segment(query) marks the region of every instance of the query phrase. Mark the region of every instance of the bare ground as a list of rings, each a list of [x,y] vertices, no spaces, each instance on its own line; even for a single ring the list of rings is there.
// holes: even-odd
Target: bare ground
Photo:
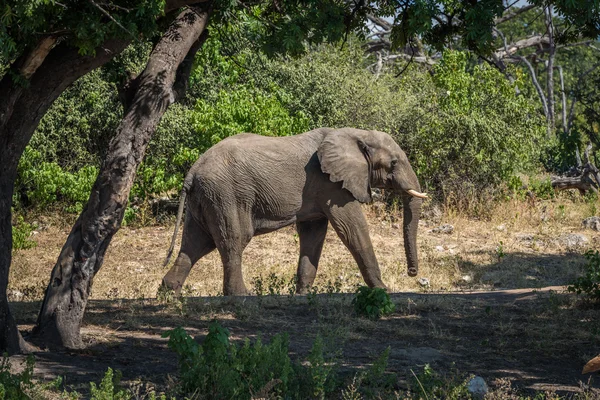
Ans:
[[[248,287],[257,292],[272,292],[276,295],[235,298],[215,297],[221,289],[222,269],[216,252],[198,262],[189,278],[184,300],[156,301],[156,290],[166,270],[161,266],[173,226],[126,227],[116,235],[106,257],[103,269],[98,273],[82,331],[88,348],[79,352],[37,352],[36,376],[45,379],[66,374],[66,382],[81,390],[83,384],[99,378],[108,366],[122,370],[127,383],[150,382],[161,388],[168,387],[176,371],[176,358],[160,334],[179,325],[200,338],[207,333],[208,323],[215,318],[230,330],[234,341],[285,332],[289,333],[292,358],[305,358],[318,333],[340,350],[340,363],[349,374],[365,366],[390,345],[390,369],[407,377],[428,363],[437,371],[455,370],[480,375],[490,382],[497,378],[511,378],[519,387],[540,390],[578,391],[583,364],[600,352],[600,323],[595,309],[584,307],[560,288],[541,290],[522,289],[565,285],[582,272],[584,250],[600,247],[600,233],[581,229],[581,219],[590,213],[590,204],[554,201],[532,206],[524,203],[507,204],[494,213],[491,220],[481,221],[450,215],[438,216],[433,210],[420,228],[420,276],[429,278],[431,284],[425,287],[406,275],[399,220],[375,207],[367,209],[373,241],[385,281],[395,293],[396,313],[375,323],[353,315],[350,293],[362,282],[354,262],[334,233],[329,231],[317,280],[318,295],[287,296],[296,267],[298,243],[291,228],[253,239],[244,256],[244,271]],[[69,229],[65,224],[40,217],[41,230],[34,237],[39,246],[15,254],[10,283],[12,307],[24,333],[33,326],[48,277]],[[578,245],[565,244],[561,238],[570,233],[584,234],[588,241]],[[429,230],[442,223],[452,223],[455,229],[451,235],[433,233]],[[14,356],[15,365],[22,359]]]

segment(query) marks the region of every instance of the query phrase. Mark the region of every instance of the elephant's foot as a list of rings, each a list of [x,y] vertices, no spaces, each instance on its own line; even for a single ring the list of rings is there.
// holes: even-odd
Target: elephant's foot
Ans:
[[[246,288],[244,284],[240,284],[242,285],[226,285],[223,290],[224,296],[247,296],[251,295],[251,292]]]
[[[390,292],[390,288],[381,281],[377,281],[379,282],[367,282],[367,285],[371,288],[379,288],[383,289],[388,292]]]
[[[309,293],[311,288],[312,288],[312,284],[303,284],[299,282],[297,285],[296,290],[296,294],[301,295],[305,295]]]
[[[157,296],[158,298],[160,294],[163,294],[171,291],[176,295],[174,296],[179,296],[181,293],[182,288],[182,284],[178,281],[173,281],[166,278],[163,278],[161,285],[158,290]]]

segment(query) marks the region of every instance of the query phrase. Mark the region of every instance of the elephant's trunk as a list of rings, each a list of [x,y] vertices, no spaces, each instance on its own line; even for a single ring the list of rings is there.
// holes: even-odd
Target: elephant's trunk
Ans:
[[[411,195],[405,192],[406,193],[402,193],[403,205],[403,228],[404,244],[407,261],[407,265],[408,275],[412,277],[416,276],[418,272],[417,235],[421,207],[423,200],[419,197]]]

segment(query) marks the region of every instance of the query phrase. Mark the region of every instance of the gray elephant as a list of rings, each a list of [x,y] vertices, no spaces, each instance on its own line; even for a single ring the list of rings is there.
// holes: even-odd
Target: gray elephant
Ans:
[[[188,202],[181,248],[175,263],[162,280],[163,286],[179,292],[193,265],[202,257],[216,248],[220,254],[224,269],[223,294],[228,295],[244,295],[248,293],[242,277],[242,253],[253,236],[270,232],[295,223],[300,240],[300,252],[297,275],[297,294],[306,293],[314,281],[329,221],[353,256],[367,286],[385,288],[369,235],[367,223],[360,204],[371,201],[371,188],[382,188],[395,191],[403,197],[403,229],[405,249],[408,265],[408,275],[415,276],[418,271],[417,245],[416,240],[422,198],[426,198],[404,152],[387,133],[346,128],[341,129],[319,128],[299,135],[287,137],[268,137],[245,133],[227,138],[206,151],[191,168],[184,181],[175,230],[165,265],[167,265],[172,254],[187,195]]]

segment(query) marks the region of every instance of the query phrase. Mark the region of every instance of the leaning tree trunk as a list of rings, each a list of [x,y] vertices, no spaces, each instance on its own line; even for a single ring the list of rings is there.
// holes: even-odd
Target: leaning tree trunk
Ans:
[[[129,93],[126,112],[109,146],[109,150],[92,190],[87,204],[72,229],[53,269],[34,333],[51,346],[78,348],[83,346],[80,334],[80,328],[94,276],[102,265],[105,253],[113,236],[120,226],[137,169],[142,160],[149,141],[164,113],[171,104],[185,92],[194,56],[205,38],[203,34],[208,19],[210,4],[206,4],[185,9],[170,26],[152,52],[145,69],[131,86],[133,93]]]
[[[129,40],[109,40],[96,50],[95,56],[91,57],[81,56],[76,49],[67,47],[64,43],[53,48],[56,41],[46,37],[41,40],[38,46],[12,65],[12,74],[6,74],[0,82],[0,92],[2,99],[0,103],[0,350],[11,354],[29,350],[29,346],[22,339],[8,305],[7,289],[12,249],[12,234],[11,213],[12,199],[19,160],[26,146],[29,142],[39,122],[53,102],[72,82],[94,69],[104,64],[125,49]],[[11,77],[14,73],[28,80],[28,85],[22,85],[14,82]]]

